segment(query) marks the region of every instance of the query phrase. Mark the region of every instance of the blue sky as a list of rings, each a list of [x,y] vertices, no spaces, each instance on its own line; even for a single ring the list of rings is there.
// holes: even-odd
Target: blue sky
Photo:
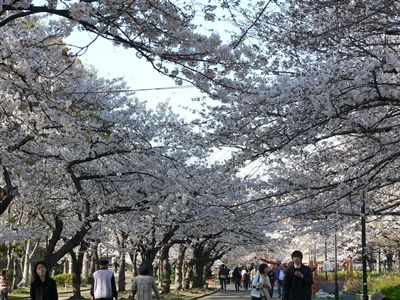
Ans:
[[[132,90],[137,90],[136,95],[140,101],[147,101],[149,106],[153,108],[157,103],[169,100],[169,102],[177,111],[181,113],[180,105],[188,105],[191,97],[198,97],[202,95],[196,88],[188,87],[181,88],[175,85],[173,80],[156,72],[149,63],[136,57],[135,50],[115,46],[109,41],[99,37],[80,58],[84,64],[92,66],[98,73],[101,77],[110,78],[123,77]],[[65,40],[72,52],[78,51],[74,46],[82,47],[91,43],[96,36],[87,32],[80,32],[77,30]],[[172,87],[171,89],[163,89],[161,88]],[[188,86],[188,83],[184,83],[183,86]]]

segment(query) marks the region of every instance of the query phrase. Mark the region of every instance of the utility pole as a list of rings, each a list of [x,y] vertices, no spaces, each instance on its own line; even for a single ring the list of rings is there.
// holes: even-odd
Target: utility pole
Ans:
[[[325,262],[329,261],[328,260],[327,247],[327,236],[325,239],[325,248],[324,246],[325,250],[324,248],[325,254]],[[325,280],[328,280],[328,272],[325,268]]]
[[[335,231],[334,240],[334,248],[335,246],[334,253],[334,259],[335,267],[334,271],[335,281],[335,300],[337,300],[339,299],[339,295],[338,278],[338,268],[337,255],[338,257],[337,248],[337,235]]]
[[[362,263],[363,283],[363,300],[368,300],[368,296],[367,275],[367,263],[366,242],[366,189],[361,190],[361,199],[362,203],[361,208],[361,231],[362,237],[361,235],[362,251]]]

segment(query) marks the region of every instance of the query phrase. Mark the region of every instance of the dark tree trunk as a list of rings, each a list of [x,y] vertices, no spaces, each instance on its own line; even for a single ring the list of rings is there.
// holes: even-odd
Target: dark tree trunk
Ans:
[[[204,270],[208,265],[216,260],[221,258],[226,252],[230,250],[229,247],[218,247],[219,242],[217,240],[206,239],[199,241],[193,245],[193,257],[190,262],[193,268],[193,281],[192,288],[201,288],[205,285],[205,281]]]
[[[7,169],[3,166],[3,175],[4,181],[7,185],[4,187],[0,187],[0,215],[2,215],[7,209],[16,195],[18,194],[17,188],[13,187],[12,184],[10,176]]]
[[[115,262],[114,267],[115,265],[114,272],[118,274],[118,283],[117,283],[119,292],[120,291],[126,291],[126,276],[125,272],[126,270],[125,251],[123,250],[124,251],[120,252],[119,259]],[[126,248],[126,242],[129,236],[128,234],[122,231],[118,231],[116,235],[118,245],[120,249],[124,249]]]
[[[182,290],[183,286],[183,275],[185,254],[187,249],[187,246],[183,245],[180,245],[179,248],[178,256],[176,264],[175,275],[175,289],[178,290]]]
[[[156,274],[156,270],[153,270],[153,264],[155,260],[158,249],[152,248],[153,249],[148,249],[144,252],[142,252],[140,253],[142,258],[142,262],[145,263],[146,263],[152,268],[151,272],[155,275]]]
[[[118,275],[118,290],[121,291],[126,291],[126,265],[125,252],[120,253],[120,257],[119,262],[120,260]]]
[[[207,259],[197,259],[193,269],[194,276],[193,277],[192,288],[200,288],[204,287],[205,283],[204,278],[204,270],[208,262]]]
[[[170,293],[171,275],[171,266],[169,262],[169,247],[164,247],[161,252],[160,260],[161,262],[161,270],[160,274],[161,274],[160,278],[162,290],[162,293],[166,294]]]
[[[184,279],[183,288],[185,290],[189,290],[190,288],[190,283],[193,279],[193,265],[191,264],[187,264],[189,265],[186,265],[185,275]]]
[[[83,242],[82,241],[81,245],[78,250],[77,254],[76,254],[72,251],[71,250],[70,254],[72,261],[72,279],[73,295],[73,299],[82,299],[81,291],[81,287],[82,281],[81,283],[82,268],[85,251],[87,250],[87,244]]]

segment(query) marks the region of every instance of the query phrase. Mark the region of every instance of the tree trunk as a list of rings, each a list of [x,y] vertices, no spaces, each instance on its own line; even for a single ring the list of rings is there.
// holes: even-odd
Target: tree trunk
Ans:
[[[4,181],[6,184],[5,188],[0,186],[0,216],[5,212],[18,192],[16,188],[12,185],[11,179],[7,169],[3,166],[3,175]]]
[[[205,283],[204,278],[204,270],[206,266],[207,262],[205,260],[201,259],[197,259],[193,269],[194,273],[192,285],[192,288],[201,288],[203,287]]]
[[[120,255],[119,261],[120,261],[118,273],[118,291],[126,291],[126,264],[125,253],[123,250]]]
[[[14,266],[13,265],[14,261],[12,249],[11,244],[10,242],[6,243],[5,245],[7,249],[7,267],[5,268],[10,269]]]
[[[84,283],[88,283],[89,273],[89,265],[88,252],[86,251],[83,258],[82,269],[82,282]]]
[[[166,294],[170,293],[171,275],[171,266],[169,262],[169,247],[164,247],[161,252],[160,259],[160,265],[161,263],[160,272],[160,278],[162,290],[162,294]]]
[[[144,253],[142,252],[140,253],[142,258],[142,261],[143,263],[147,263],[152,269],[152,271],[154,275],[156,274],[156,270],[153,270],[153,264],[155,260],[157,254],[157,250],[159,249],[151,248],[153,249],[147,249]]]
[[[122,249],[120,252],[119,259],[116,260],[114,264],[114,272],[118,274],[118,283],[117,283],[119,292],[120,291],[126,291],[126,276],[125,272],[126,266],[126,262],[125,257],[126,253],[124,249],[126,249],[126,242],[129,236],[130,235],[122,231],[118,231],[116,235],[117,242],[120,249]],[[118,262],[119,260],[119,264],[118,266]]]
[[[176,274],[175,281],[175,289],[178,290],[182,290],[183,286],[184,263],[185,255],[187,248],[187,246],[183,245],[179,245],[177,263],[176,261],[175,276]]]
[[[376,261],[376,271],[378,274],[381,273],[381,253],[380,249],[378,249]]]
[[[31,271],[31,265],[32,257],[35,252],[35,250],[39,243],[37,240],[32,250],[31,249],[31,239],[26,240],[25,249],[22,270],[22,279],[20,283],[19,282],[18,287],[26,286],[30,283],[31,279],[30,277]]]
[[[96,242],[93,248],[93,250],[90,257],[90,276],[92,277],[93,274],[97,269],[98,262],[99,260],[97,248],[98,248],[98,243]]]
[[[134,277],[138,275],[137,259],[138,255],[137,251],[133,252],[129,252],[129,255],[131,259],[132,263],[132,276]]]
[[[397,271],[400,272],[400,260],[399,262],[400,254],[400,250],[398,250],[397,253],[397,259],[398,257],[397,262],[396,266],[397,264]]]
[[[72,265],[72,281],[73,295],[73,299],[82,299],[81,290],[81,280],[82,268],[83,260],[85,253],[87,249],[87,243],[83,242],[82,242],[80,248],[79,246],[78,251],[76,255],[75,252],[71,251],[70,253]]]
[[[185,290],[189,290],[190,288],[190,283],[193,279],[193,265],[191,264],[189,264],[184,267],[186,267],[185,270],[184,274],[185,274],[183,286],[184,291]]]
[[[17,289],[18,285],[22,279],[22,274],[21,267],[19,259],[16,255],[13,255],[12,262],[13,276],[12,280],[11,289]]]

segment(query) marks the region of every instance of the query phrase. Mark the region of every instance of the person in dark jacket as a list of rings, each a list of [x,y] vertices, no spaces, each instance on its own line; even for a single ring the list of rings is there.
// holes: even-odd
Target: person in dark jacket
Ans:
[[[283,283],[283,300],[311,300],[312,296],[311,285],[313,284],[312,271],[309,267],[302,264],[302,260],[303,256],[301,251],[297,250],[292,253],[293,264],[287,268],[285,276]]]
[[[219,274],[218,274],[220,282],[220,286],[221,290],[226,290],[227,278],[229,274],[228,268],[223,264],[222,264],[219,269]]]
[[[49,272],[47,265],[44,261],[39,261],[35,264],[34,269],[33,280],[30,287],[30,300],[58,300],[58,296],[57,287],[55,280],[50,277]]]
[[[238,267],[235,267],[232,274],[232,282],[234,283],[236,291],[238,291],[240,290],[241,280],[241,274]]]
[[[273,297],[273,293],[275,280],[275,273],[270,267],[267,272],[267,275],[270,281],[270,284],[271,288],[269,290],[269,294],[271,299]]]

